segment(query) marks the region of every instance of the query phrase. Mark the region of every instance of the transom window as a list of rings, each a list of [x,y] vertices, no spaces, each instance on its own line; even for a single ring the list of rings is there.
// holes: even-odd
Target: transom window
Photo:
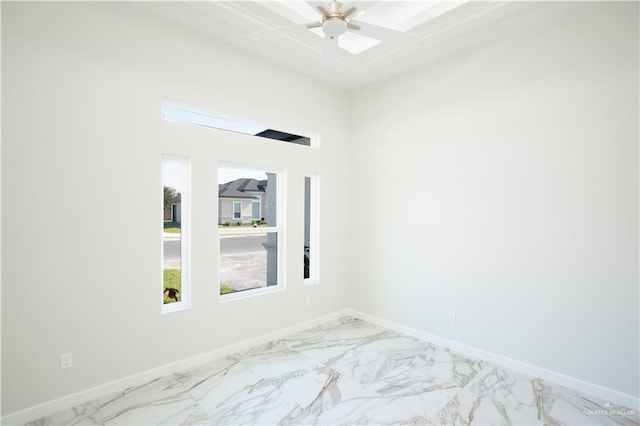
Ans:
[[[193,108],[184,108],[171,105],[165,104],[162,110],[163,119],[178,122],[238,133],[305,146],[309,147],[313,145],[310,137],[281,130],[276,130],[264,125],[252,122],[225,117],[219,114],[214,114],[203,111],[197,111]]]

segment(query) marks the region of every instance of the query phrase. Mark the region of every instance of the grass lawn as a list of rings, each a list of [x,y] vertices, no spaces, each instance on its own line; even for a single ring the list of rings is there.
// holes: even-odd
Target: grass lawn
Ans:
[[[254,228],[254,226],[250,224],[245,224],[247,225],[231,225],[227,226],[223,225],[218,225],[219,229],[237,229]],[[265,228],[269,225],[264,224],[266,225],[259,225],[255,228]]]
[[[180,233],[181,231],[181,227],[180,223],[178,223],[170,221],[165,221],[164,224],[164,232],[171,233]]]
[[[164,289],[174,289],[178,290],[176,293],[178,303],[181,299],[181,271],[178,269],[163,269],[163,279]],[[226,285],[222,284],[220,287],[220,295],[234,293],[238,291]],[[164,304],[175,303],[176,301],[174,298],[170,298],[168,292],[163,291]]]
[[[163,279],[164,287],[163,292],[164,304],[178,302],[181,300],[181,271],[178,269],[163,269]],[[169,289],[177,289],[176,297],[177,295],[177,300],[173,298],[168,298],[168,292],[164,291],[164,289]]]
[[[236,292],[238,291],[226,285],[222,284],[220,286],[220,295],[222,295]]]

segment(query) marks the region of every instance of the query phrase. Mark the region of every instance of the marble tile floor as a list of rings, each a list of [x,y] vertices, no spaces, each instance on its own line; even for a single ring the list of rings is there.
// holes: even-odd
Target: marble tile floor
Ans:
[[[32,421],[28,425],[80,424],[99,425],[215,425],[276,424],[289,425],[450,424],[527,425],[556,424],[579,425],[639,425],[638,413],[580,393],[482,361],[468,358],[452,351],[351,317],[344,318],[184,371],[155,379],[147,383]]]

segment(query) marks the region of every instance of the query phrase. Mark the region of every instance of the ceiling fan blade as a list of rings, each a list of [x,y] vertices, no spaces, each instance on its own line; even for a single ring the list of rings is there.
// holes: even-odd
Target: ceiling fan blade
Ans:
[[[331,16],[329,12],[322,6],[317,6],[317,8],[325,18],[326,16],[327,18]]]
[[[408,33],[360,21],[352,20],[349,22],[360,27],[360,29],[355,32],[361,35],[385,42],[404,42],[412,40],[415,36],[415,35]]]
[[[357,10],[356,7],[352,7],[343,12],[343,17],[346,18],[356,11]]]
[[[283,35],[306,31],[309,25],[314,25],[317,23],[313,22],[311,23],[307,23],[299,24],[277,28],[263,31],[255,32],[247,34],[247,37],[253,40],[265,39],[269,39],[275,37]]]
[[[361,27],[360,26],[355,24],[351,22],[347,22],[347,28],[353,30],[357,31],[361,29]]]
[[[321,14],[325,17],[329,17],[330,15],[328,11],[326,9],[327,3],[323,1],[314,1],[310,0],[306,2],[315,10],[315,11],[320,13]]]
[[[347,1],[342,4],[342,9],[346,11],[350,10],[352,8],[356,8],[356,15],[354,16],[358,16],[369,8],[376,4],[378,2],[370,1],[362,1],[354,0],[352,1]]]
[[[338,46],[338,37],[331,37],[327,36],[324,41],[322,59],[321,64],[323,68],[333,68],[336,63],[336,57]]]

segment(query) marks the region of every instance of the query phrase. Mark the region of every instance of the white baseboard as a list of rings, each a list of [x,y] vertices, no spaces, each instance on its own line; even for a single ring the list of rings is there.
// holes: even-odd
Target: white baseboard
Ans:
[[[559,385],[576,390],[582,393],[602,399],[618,406],[622,406],[640,412],[640,402],[639,398],[606,387],[591,383],[553,371],[512,359],[504,356],[432,334],[355,310],[348,310],[349,315],[389,329],[446,347],[460,353],[523,373]]]
[[[308,321],[230,345],[205,353],[171,363],[116,380],[34,406],[3,416],[0,420],[0,424],[5,425],[22,424],[92,400],[124,389],[142,384],[161,376],[177,372],[245,350],[257,345],[263,344],[289,335],[351,314],[350,310],[342,310]]]

